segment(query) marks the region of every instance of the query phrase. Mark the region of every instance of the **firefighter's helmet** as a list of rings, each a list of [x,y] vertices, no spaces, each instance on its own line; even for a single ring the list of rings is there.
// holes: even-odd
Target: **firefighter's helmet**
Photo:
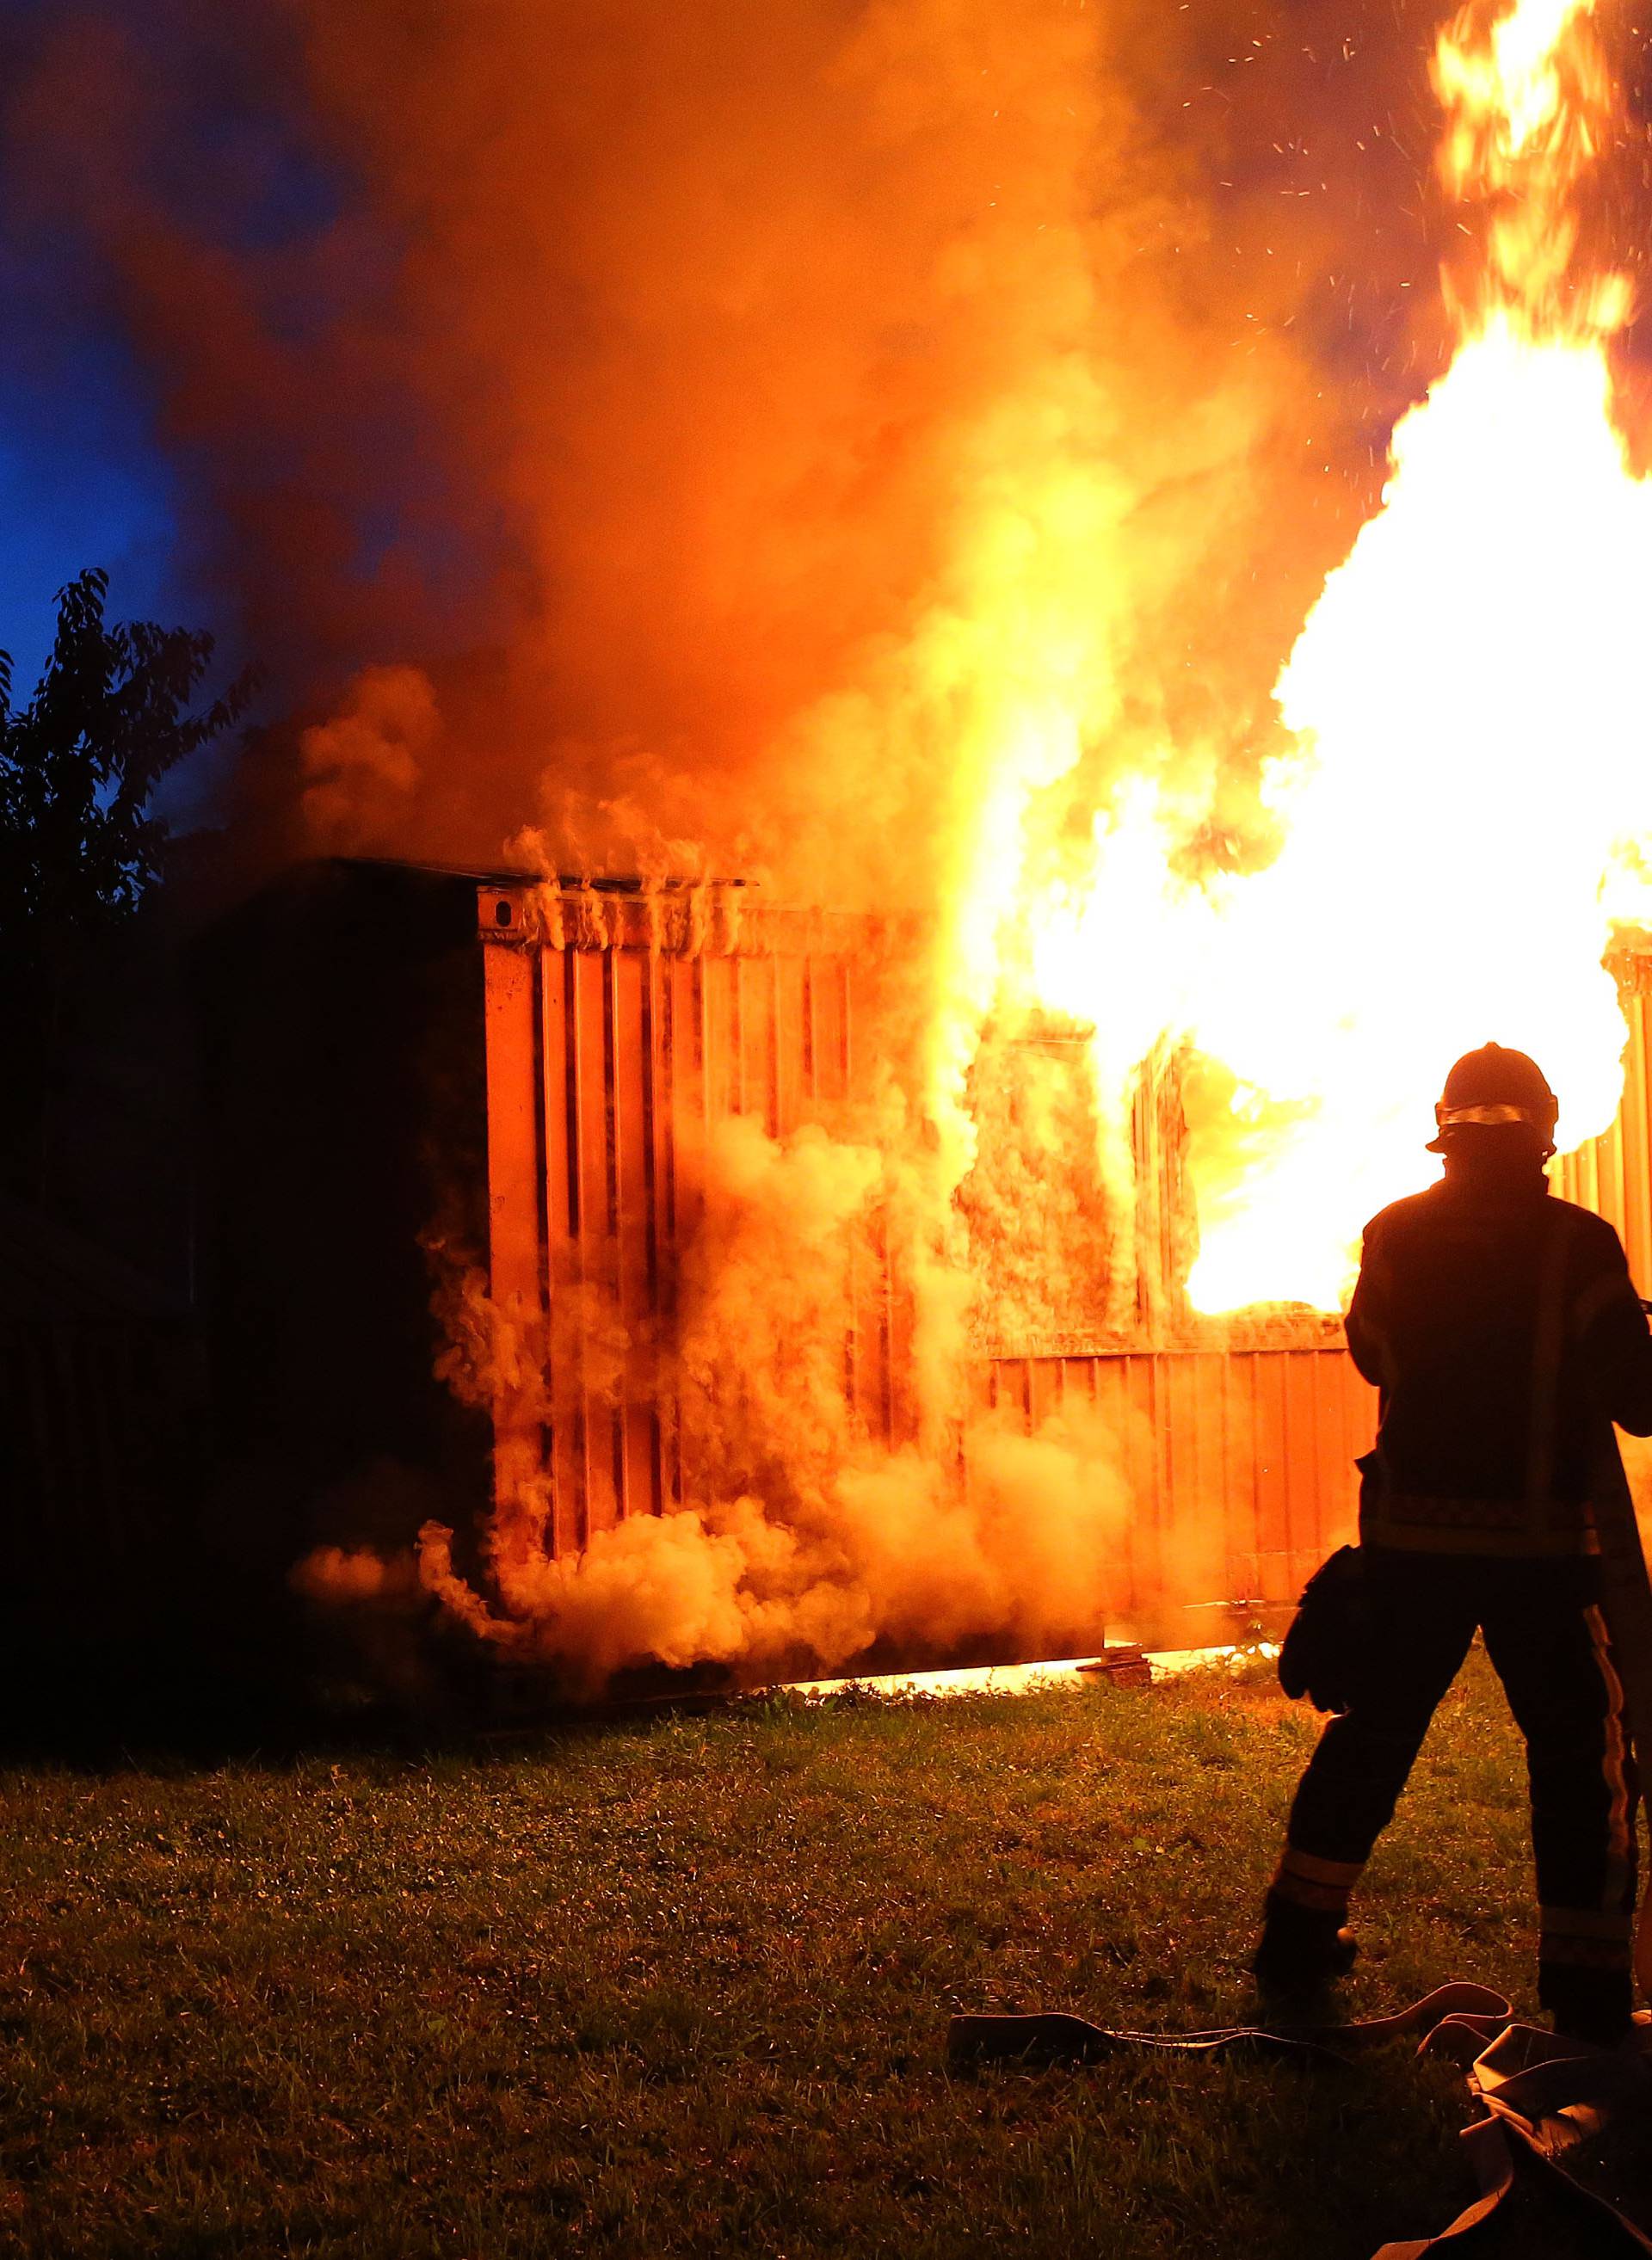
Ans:
[[[1538,1064],[1523,1052],[1490,1043],[1461,1057],[1451,1069],[1435,1112],[1437,1134],[1427,1150],[1443,1153],[1454,1132],[1521,1124],[1538,1130],[1546,1156],[1551,1153],[1559,1104]]]

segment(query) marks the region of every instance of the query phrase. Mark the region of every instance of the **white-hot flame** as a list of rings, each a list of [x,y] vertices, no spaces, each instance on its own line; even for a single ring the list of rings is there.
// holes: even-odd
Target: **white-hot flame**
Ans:
[[[1334,1310],[1347,1290],[1365,1218],[1437,1173],[1424,1148],[1443,1072],[1459,1053],[1491,1040],[1535,1055],[1560,1095],[1563,1150],[1606,1128],[1620,1098],[1624,1021],[1602,958],[1652,815],[1652,769],[1642,654],[1652,593],[1652,487],[1634,476],[1614,421],[1606,340],[1628,306],[1620,277],[1571,278],[1570,189],[1596,148],[1608,88],[1586,26],[1587,0],[1523,0],[1483,38],[1462,17],[1441,39],[1434,80],[1449,117],[1441,171],[1454,193],[1491,200],[1484,269],[1451,367],[1396,430],[1384,505],[1327,583],[1276,686],[1294,750],[1265,774],[1262,795],[1284,836],[1277,858],[1253,876],[1178,877],[1179,813],[1138,788],[1098,821],[1089,886],[1033,910],[1033,981],[1044,1000],[1096,1026],[1098,1088],[1118,1093],[1130,1068],[1163,1038],[1191,1047],[1190,1153],[1202,1240],[1189,1291],[1206,1312],[1288,1299]]]

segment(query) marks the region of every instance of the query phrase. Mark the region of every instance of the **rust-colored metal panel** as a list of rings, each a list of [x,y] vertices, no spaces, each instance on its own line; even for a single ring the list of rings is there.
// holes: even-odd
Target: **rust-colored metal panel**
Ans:
[[[1163,1482],[1163,1451],[1158,1400],[1158,1362],[1151,1356],[1136,1355],[1124,1361],[1123,1412],[1133,1505]],[[1134,1611],[1138,1594],[1156,1589],[1161,1577],[1157,1517],[1131,1513],[1130,1583],[1123,1604],[1126,1613]],[[1111,1361],[1101,1361],[1099,1369],[1105,1373]]]
[[[780,1135],[780,1051],[783,1040],[777,1023],[776,969],[774,960],[736,959],[734,969],[741,1001],[740,1018],[742,1041],[742,1111],[759,1119],[771,1137]]]
[[[1220,1386],[1223,1416],[1222,1537],[1234,1601],[1248,1598],[1257,1591],[1257,1502],[1258,1486],[1255,1396],[1255,1362],[1254,1354],[1241,1354],[1222,1358]]]
[[[1162,1227],[1178,1211],[1169,1180],[1176,1140],[1144,1088],[1136,1121],[1141,1203],[1136,1239],[1141,1289],[1135,1335],[1076,1355],[1065,1342],[1059,1356],[1038,1344],[1003,1344],[988,1396],[1001,1413],[1038,1425],[1060,1387],[1071,1396],[1076,1369],[1090,1364],[1092,1402],[1114,1442],[1132,1505],[1119,1550],[1116,1611],[1141,1627],[1162,1595],[1193,1604],[1289,1606],[1324,1555],[1355,1534],[1359,1456],[1370,1448],[1375,1430],[1376,1394],[1360,1377],[1333,1327],[1309,1319],[1278,1342],[1246,1341],[1225,1351],[1209,1344],[1176,1299],[1176,1249]],[[1603,1136],[1555,1166],[1558,1190],[1609,1219],[1622,1235],[1634,1276],[1652,1291],[1652,955],[1617,962],[1628,1026],[1624,1098],[1617,1119]]]
[[[1293,1598],[1298,1582],[1294,1573],[1297,1558],[1312,1554],[1319,1525],[1322,1499],[1322,1470],[1319,1448],[1319,1377],[1315,1353],[1281,1352],[1284,1377],[1286,1518],[1284,1547],[1262,1559],[1262,1598],[1279,1604]]]
[[[666,1199],[666,1238],[674,1248],[692,1236],[701,1216],[697,1173],[682,1166],[685,1147],[691,1151],[697,1142],[695,1134],[705,1122],[702,998],[703,965],[697,959],[673,958],[662,962],[661,980],[667,1010],[662,1033],[663,1059],[658,1126]]]
[[[995,1360],[988,1389],[997,1412],[1034,1427],[1055,1407],[1088,1400],[1110,1442],[1112,1462],[1128,1494],[1129,1510],[1114,1567],[1109,1612],[1139,1631],[1173,1640],[1222,1637],[1221,1610],[1264,1604],[1274,1613],[1291,1602],[1323,1555],[1353,1534],[1355,1488],[1353,1455],[1369,1446],[1375,1399],[1343,1348],[1319,1346],[1307,1349],[1121,1351]]]
[[[1624,1101],[1619,1117],[1619,1145],[1621,1168],[1620,1227],[1635,1277],[1642,1281],[1652,1280],[1652,1139],[1648,1135],[1649,1083],[1648,1053],[1647,997],[1638,990],[1629,997],[1631,1031]]]
[[[1161,1583],[1173,1575],[1177,1537],[1184,1534],[1191,1539],[1195,1522],[1206,1510],[1202,1503],[1199,1442],[1199,1360],[1187,1356],[1157,1362],[1153,1369],[1155,1385],[1155,1420],[1162,1443],[1162,1489],[1149,1510]]]
[[[549,1476],[548,1541],[565,1555],[630,1515],[656,1512],[686,1495],[676,1407],[656,1384],[656,1351],[676,1313],[677,1261],[704,1215],[703,1165],[707,1134],[726,1117],[741,1112],[780,1137],[848,1096],[850,1000],[865,922],[753,906],[740,891],[512,886],[490,882],[478,889],[478,930],[484,947],[491,1295],[505,1309],[541,1325],[549,1347],[548,1389],[501,1385],[495,1402],[495,1495]],[[888,1250],[879,1247],[855,1281],[855,1338],[845,1345],[846,1384],[869,1425],[889,1434],[898,1416],[896,1374],[911,1316],[890,1288]]]
[[[488,1157],[490,1292],[507,1319],[528,1325],[538,1321],[543,1310],[540,1237],[538,1217],[542,1171],[536,1099],[536,962],[518,953],[496,950],[485,953],[484,1005],[488,1094]],[[506,1377],[495,1394],[494,1423],[495,1488],[516,1492],[536,1475],[542,1458],[539,1416],[530,1391]]]
[[[890,1421],[890,1311],[887,1296],[888,1252],[885,1225],[881,1219],[875,1222],[869,1252],[850,1251],[850,1297],[852,1317],[848,1352],[851,1399],[858,1417],[874,1433],[886,1433]]]
[[[648,1010],[648,964],[640,952],[613,952],[608,958],[611,1007],[609,1037],[613,1062],[611,1130],[614,1157],[617,1309],[623,1333],[616,1473],[620,1516],[656,1512],[661,1501],[657,1422],[648,1378],[647,1336],[654,1313],[654,1158],[652,1149],[652,1051]]]
[[[774,983],[773,1021],[775,1034],[775,1134],[789,1136],[801,1123],[806,1101],[805,1057],[807,1030],[805,996],[808,966],[806,959],[774,959],[771,965]]]
[[[1164,1528],[1163,1549],[1169,1573],[1184,1591],[1227,1600],[1226,1495],[1231,1462],[1226,1410],[1226,1358],[1219,1352],[1200,1351],[1171,1361],[1169,1370],[1179,1380],[1178,1396],[1172,1416],[1186,1439]]]
[[[847,992],[850,970],[847,962],[812,959],[809,965],[808,1084],[816,1101],[837,1102],[847,1097],[849,1082],[849,1022]]]
[[[502,1302],[515,1295],[537,1304],[539,1291],[539,1236],[535,1217],[540,1184],[535,1120],[534,962],[518,954],[496,951],[486,954],[485,983],[488,1086],[490,1247],[493,1296]]]
[[[1132,1355],[1121,1362],[1123,1384],[1121,1410],[1126,1424],[1126,1447],[1130,1466],[1131,1592],[1157,1580],[1161,1570],[1161,1505],[1169,1493],[1169,1458],[1159,1362],[1150,1356]],[[1110,1361],[1100,1361],[1098,1369],[1105,1376]]]
[[[1262,1511],[1259,1515],[1250,1592],[1261,1601],[1275,1598],[1278,1563],[1291,1555],[1294,1526],[1300,1517],[1300,1477],[1293,1458],[1300,1444],[1293,1415],[1297,1412],[1286,1356],[1253,1354],[1255,1381],[1262,1410],[1259,1426],[1266,1453],[1267,1477]]]
[[[1619,960],[1615,966],[1628,1026],[1624,1095],[1616,1120],[1604,1134],[1555,1165],[1556,1187],[1564,1196],[1596,1211],[1613,1225],[1623,1241],[1632,1272],[1642,1292],[1652,1291],[1652,1061],[1649,1057],[1647,984],[1652,981],[1652,957],[1639,955]]]
[[[564,1554],[627,1515],[654,1511],[688,1494],[673,1406],[652,1384],[651,1345],[671,1327],[678,1260],[702,1218],[706,1135],[735,1112],[783,1137],[855,1090],[856,985],[865,929],[846,921],[763,914],[734,902],[491,883],[479,890],[478,924],[484,943],[491,1285],[496,1300],[548,1322],[550,1391],[502,1391],[496,1411],[496,1483],[549,1470],[552,1543]],[[1119,1612],[1136,1617],[1169,1591],[1211,1604],[1289,1603],[1313,1563],[1352,1527],[1355,1455],[1370,1443],[1374,1400],[1328,1328],[1226,1351],[1203,1339],[1177,1299],[1176,1200],[1161,1186],[1148,1203],[1143,1304],[1135,1332],[1116,1342],[1013,1343],[982,1373],[976,1401],[1034,1426],[1055,1408],[1089,1403],[1110,1434],[1131,1505],[1114,1566]],[[1618,1226],[1641,1285],[1652,1286],[1652,1091],[1645,993],[1652,965],[1638,962],[1621,976],[1631,1023],[1625,1105],[1611,1132],[1557,1169],[1562,1187]],[[899,1248],[883,1242],[861,1255],[851,1283],[854,1322],[844,1348],[845,1389],[869,1428],[894,1440],[911,1433],[912,1312]],[[1175,1123],[1164,1102],[1151,1110],[1141,1163],[1149,1175],[1175,1162]]]
[[[544,1169],[541,1191],[547,1309],[554,1314],[569,1308],[580,1278],[576,1080],[575,1057],[569,1041],[568,963],[548,955],[539,962]],[[554,1346],[549,1379],[550,1434],[540,1443],[553,1480],[547,1535],[554,1552],[575,1552],[585,1542],[586,1493],[584,1414],[573,1345]],[[487,952],[490,962],[504,953]]]
[[[733,962],[725,957],[699,960],[704,1113],[706,1123],[740,1111],[739,1062],[738,1000]]]
[[[1062,1413],[1064,1407],[1065,1361],[1058,1357],[1035,1362],[1029,1374],[1029,1398],[1028,1417],[1034,1427]]]

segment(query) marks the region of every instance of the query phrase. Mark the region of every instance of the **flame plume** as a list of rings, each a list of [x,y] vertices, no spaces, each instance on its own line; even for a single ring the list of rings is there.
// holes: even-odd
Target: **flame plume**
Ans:
[[[1522,0],[1493,23],[1466,9],[1439,38],[1432,79],[1448,116],[1438,168],[1447,192],[1484,215],[1482,252],[1470,282],[1447,282],[1460,340],[1448,370],[1395,429],[1384,501],[1312,608],[1275,689],[1292,748],[1266,765],[1261,795],[1284,843],[1261,872],[1184,878],[1185,816],[1142,786],[1098,819],[1089,884],[1041,905],[1033,920],[1032,983],[1045,1000],[1097,1026],[1098,1084],[1121,1107],[1123,1076],[1155,1041],[1189,1046],[1190,1160],[1202,1234],[1191,1296],[1207,1312],[1286,1300],[1335,1310],[1347,1290],[1362,1219],[1434,1174],[1422,1145],[1444,1068],[1487,1038],[1533,1051],[1560,1093],[1563,1151],[1606,1129],[1620,1098],[1625,1022],[1603,961],[1614,912],[1634,915],[1633,847],[1652,826],[1641,646],[1652,574],[1652,490],[1633,475],[1614,418],[1608,348],[1631,304],[1620,275],[1577,273],[1575,193],[1605,139],[1613,95],[1584,0]],[[1141,983],[1125,1029],[1099,984],[1118,963],[1122,904]]]

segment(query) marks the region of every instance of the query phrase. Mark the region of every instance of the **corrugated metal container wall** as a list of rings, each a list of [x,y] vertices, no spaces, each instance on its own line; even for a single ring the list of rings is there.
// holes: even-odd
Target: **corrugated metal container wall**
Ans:
[[[496,1410],[495,1488],[506,1492],[547,1465],[554,1476],[554,1550],[567,1554],[628,1516],[659,1512],[685,1496],[685,1475],[670,1404],[652,1384],[640,1341],[670,1313],[676,1256],[700,1214],[697,1157],[708,1129],[727,1115],[751,1115],[778,1139],[849,1097],[856,1074],[855,1022],[867,976],[869,921],[760,905],[735,887],[622,893],[590,889],[489,886],[478,890],[479,931],[484,955],[491,1293],[497,1303],[536,1319],[595,1291],[617,1314],[630,1345],[618,1392],[594,1381],[579,1334],[550,1326],[550,1423],[507,1397]],[[905,1317],[885,1262],[855,1283],[855,1321],[845,1348],[845,1384],[870,1429],[889,1435],[899,1427]]]
[[[1198,1623],[1199,1612],[1230,1612],[1242,1620],[1289,1605],[1325,1554],[1354,1535],[1357,1479],[1353,1463],[1370,1444],[1376,1399],[1344,1349],[1319,1341],[1305,1348],[1246,1349],[1148,1349],[994,1360],[990,1400],[1019,1413],[1029,1427],[1076,1401],[1098,1412],[1114,1444],[1131,1504],[1108,1585],[1108,1621],[1167,1645],[1199,1644],[1227,1636],[1219,1622]]]
[[[25,1326],[0,1317],[0,1433],[5,1440],[0,1493],[0,1544],[9,1563],[36,1572],[45,1565],[77,1589],[87,1577],[123,1572],[181,1527],[198,1451],[192,1446],[200,1412],[195,1346],[186,1326],[59,1318]]]
[[[175,1633],[193,1559],[199,1508],[204,1397],[199,1341],[187,1310],[47,1215],[0,1196],[0,1555],[7,1567],[0,1595],[0,1684],[4,1731],[29,1733],[108,1699],[115,1678],[137,1671],[154,1687],[147,1645],[161,1627]]]
[[[1613,962],[1629,1029],[1623,1099],[1615,1122],[1605,1134],[1555,1165],[1556,1191],[1600,1214],[1614,1226],[1625,1245],[1631,1272],[1642,1293],[1652,1292],[1652,1055],[1648,1055],[1648,1004],[1652,983],[1652,955],[1635,954]]]
[[[776,909],[733,887],[661,892],[498,885],[477,890],[484,968],[491,1289],[497,1301],[540,1318],[591,1290],[610,1299],[633,1343],[669,1317],[676,1261],[698,1216],[697,1159],[708,1128],[726,1116],[748,1114],[779,1138],[852,1093],[869,931],[866,920]],[[1357,1455],[1370,1445],[1376,1402],[1332,1330],[1313,1320],[1247,1348],[1187,1339],[1169,1278],[1139,1341],[994,1355],[982,1377],[981,1400],[1033,1426],[1076,1394],[1097,1411],[1113,1439],[1130,1499],[1109,1608],[1144,1628],[1194,1636],[1198,1610],[1279,1613],[1326,1553],[1354,1532]],[[592,1378],[577,1332],[552,1328],[551,1420],[504,1398],[495,1416],[495,1486],[507,1490],[547,1466],[554,1475],[554,1546],[567,1554],[627,1516],[669,1508],[689,1489],[672,1412],[633,1348],[617,1391]],[[1606,1215],[1623,1234],[1637,1278],[1652,1282],[1652,1076],[1646,1012],[1652,960],[1619,963],[1631,1030],[1624,1108],[1612,1131],[1556,1168],[1558,1190]],[[858,1282],[854,1330],[845,1344],[846,1387],[874,1434],[902,1433],[906,1312],[886,1261]],[[1176,1206],[1175,1188],[1157,1179],[1179,1159],[1157,1135],[1139,1154],[1155,1216]]]
[[[1076,1391],[1098,1407],[1117,1435],[1135,1509],[1109,1606],[1129,1623],[1164,1631],[1164,1593],[1198,1594],[1192,1607],[1276,1610],[1291,1600],[1324,1555],[1354,1536],[1357,1504],[1356,1456],[1370,1447],[1377,1402],[1345,1351],[1318,1321],[1304,1320],[1299,1343],[1226,1350],[1155,1342],[1158,1323],[1183,1333],[1169,1280],[1164,1318],[1148,1323],[1141,1346],[995,1358],[989,1400],[1018,1408],[1030,1427]],[[1647,1024],[1652,955],[1625,955],[1613,962],[1628,1026],[1623,1103],[1611,1129],[1555,1166],[1555,1191],[1606,1217],[1622,1236],[1636,1282],[1652,1286],[1652,1052]],[[1174,1189],[1158,1182],[1169,1163],[1138,1135],[1138,1164],[1149,1177],[1148,1212],[1162,1216],[1176,1207]],[[1192,1634],[1184,1614],[1174,1629]]]
[[[695,1161],[708,1127],[728,1114],[751,1114],[778,1138],[851,1094],[868,939],[866,921],[754,905],[733,887],[690,896],[498,886],[478,890],[478,930],[484,949],[491,1293],[533,1320],[597,1290],[634,1341],[669,1316],[676,1260],[699,1213]],[[1134,1505],[1120,1535],[1110,1606],[1134,1619],[1169,1587],[1212,1609],[1284,1604],[1353,1521],[1354,1456],[1370,1443],[1370,1395],[1343,1352],[1318,1336],[1307,1346],[1235,1352],[1140,1346],[993,1358],[982,1375],[985,1403],[1036,1423],[1073,1391],[1083,1394],[1113,1435]],[[548,1468],[554,1475],[552,1543],[565,1555],[629,1515],[661,1512],[688,1494],[669,1399],[653,1386],[641,1349],[616,1391],[591,1375],[578,1334],[550,1327],[550,1421],[530,1391],[495,1408],[495,1486],[508,1493]],[[873,1434],[901,1434],[908,1313],[886,1261],[858,1283],[854,1334],[845,1345],[846,1384]]]

